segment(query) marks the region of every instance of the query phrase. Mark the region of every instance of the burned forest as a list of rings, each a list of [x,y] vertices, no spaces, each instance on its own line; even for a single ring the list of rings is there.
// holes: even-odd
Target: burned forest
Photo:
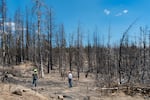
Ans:
[[[81,25],[80,22],[75,26],[77,26],[74,32],[70,33],[67,33],[67,29],[63,23],[57,25],[57,18],[56,20],[57,13],[53,8],[45,3],[44,0],[31,0],[33,6],[26,6],[22,12],[19,7],[13,15],[14,16],[9,16],[8,9],[10,12],[9,6],[7,6],[7,2],[10,0],[0,0],[0,72],[1,84],[16,84],[24,86],[30,88],[30,82],[32,83],[30,79],[33,68],[37,68],[39,77],[39,85],[43,88],[33,89],[33,91],[40,92],[44,90],[48,92],[48,89],[41,86],[45,85],[49,85],[53,87],[60,82],[58,86],[59,88],[63,87],[63,83],[67,79],[67,75],[68,71],[73,71],[74,81],[74,88],[78,88],[78,84],[79,85],[85,86],[85,95],[79,99],[74,99],[71,94],[64,94],[59,93],[57,100],[61,94],[65,98],[69,98],[63,100],[101,100],[99,97],[122,91],[127,95],[133,96],[138,93],[144,97],[149,98],[144,100],[149,100],[150,96],[150,30],[148,26],[135,27],[139,20],[135,19],[122,31],[119,41],[112,41],[111,38],[111,24],[108,28],[108,32],[106,32],[107,38],[102,38],[101,31],[100,33],[96,27],[93,32],[87,31],[83,31],[84,26]],[[132,32],[133,27],[137,29],[136,35],[132,37],[128,34]],[[62,81],[56,82],[55,83],[52,79],[57,73],[57,78]],[[81,82],[83,80],[88,80],[88,78],[93,79],[92,83],[87,81]],[[95,95],[89,91],[93,91],[100,92]],[[38,100],[54,100],[56,99],[44,99]],[[26,65],[26,67],[18,67],[22,65]],[[48,77],[52,77],[49,81]],[[95,90],[91,90],[93,86]],[[57,95],[56,91],[55,93],[50,93]],[[22,92],[25,93],[26,89]],[[96,98],[91,98],[95,96]],[[92,36],[89,34],[93,34]]]

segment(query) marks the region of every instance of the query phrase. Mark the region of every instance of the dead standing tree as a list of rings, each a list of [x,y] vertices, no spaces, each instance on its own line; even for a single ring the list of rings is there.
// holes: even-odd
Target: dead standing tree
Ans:
[[[98,81],[102,79],[98,76],[100,76],[100,72],[104,71],[100,68],[105,66],[102,64],[104,63],[103,48],[103,47],[100,43],[98,36],[97,27],[96,30],[94,33],[93,42],[94,40],[93,53],[93,58],[94,62],[93,60],[93,66],[96,72],[95,71],[96,76],[96,80]],[[103,56],[103,60],[102,58]],[[99,85],[98,83],[97,85]]]
[[[16,64],[20,64],[21,60],[21,20],[20,15],[21,17],[20,13],[21,15],[20,10],[17,10],[15,14],[15,24],[16,22],[15,27],[15,32],[16,46],[16,53],[15,51],[16,55]]]
[[[122,84],[122,66],[121,68],[122,64],[122,60],[123,62],[122,55],[122,48],[123,50],[122,46],[123,48],[123,43],[126,36],[129,31],[133,26],[137,20],[137,19],[132,23],[131,23],[127,29],[125,31],[122,36],[121,40],[120,41],[119,54],[119,58],[118,65],[119,63],[118,68],[118,72],[119,82],[117,83]]]
[[[16,55],[16,64],[20,64],[19,63],[24,61],[24,27],[23,23],[24,25],[23,17],[20,10],[19,9],[16,11],[15,18],[15,30],[16,44],[17,44],[16,47],[16,52],[17,50]]]
[[[12,26],[14,26],[14,22],[13,24],[10,18],[9,17],[7,21],[6,14],[6,10],[7,12],[6,7],[6,2],[5,0],[1,0],[0,3],[0,31],[1,41],[0,39],[1,43],[1,47],[2,47],[0,50],[1,50],[1,54],[2,54],[0,59],[1,59],[2,64],[3,66],[7,65],[9,66],[13,60],[11,56],[11,50],[10,50],[12,45],[10,44],[13,43],[12,38]]]
[[[77,69],[77,76],[79,81],[80,75],[80,65],[79,64],[80,60],[79,59],[80,55],[78,54],[80,54],[79,47],[80,43],[79,45],[80,41],[79,43],[79,37],[80,31],[78,26],[77,35],[78,33],[77,38],[77,42],[76,55],[76,59],[77,63],[76,61]]]
[[[13,61],[12,56],[12,52],[11,54],[12,50],[12,47],[11,49],[13,41],[12,36],[12,28],[13,26],[11,22],[10,24],[11,20],[10,18],[9,20],[8,27],[6,29],[8,33],[7,36],[6,44],[7,46],[7,63],[9,67],[10,63],[11,65]]]
[[[148,30],[147,32],[147,27],[144,28],[140,27],[140,31],[143,36],[143,42],[142,40],[143,45],[142,56],[141,54],[142,58],[141,61],[142,59],[142,64],[141,68],[142,66],[141,71],[142,75],[141,73],[141,77],[140,80],[141,78],[141,83],[144,84],[146,80],[145,81],[146,76],[145,78],[146,72],[149,73],[146,71],[148,71],[147,67],[148,65],[146,60],[147,58],[147,52],[146,48],[147,50],[146,45],[146,37]]]
[[[107,63],[106,61],[107,65],[107,72],[108,78],[107,83],[108,81],[108,87],[110,87],[111,77],[111,48],[110,44],[111,38],[110,33],[111,35],[110,31],[111,31],[110,27],[111,28],[109,24],[108,35],[108,40],[107,47],[108,51],[107,49],[108,54],[107,52],[108,56],[107,57]]]
[[[75,59],[75,64],[77,67],[77,76],[79,81],[80,75],[80,70],[82,69],[83,72],[83,61],[82,48],[82,39],[81,32],[80,25],[78,25],[77,32],[77,37],[76,46]]]
[[[52,40],[54,28],[53,15],[52,8],[45,7],[47,8],[46,20],[47,18],[46,23],[47,30],[46,28],[47,31],[48,39],[48,45],[49,43],[48,50],[48,62],[47,71],[49,74],[51,68],[52,71],[53,69],[53,54],[52,56],[53,52],[52,49],[53,51],[52,47],[53,49]]]
[[[42,7],[44,7],[45,6],[43,2],[43,0],[34,0],[35,3],[35,7],[34,5],[32,10],[34,11],[32,12],[36,14],[37,22],[37,27],[38,41],[38,56],[39,54],[38,58],[40,59],[38,59],[40,63],[40,67],[39,68],[42,79],[44,76],[43,61],[42,50],[41,46],[42,48],[41,43],[41,22],[42,14],[41,16],[42,12],[42,9],[41,11]]]
[[[150,30],[148,31],[149,37],[149,51],[148,49],[149,54],[149,58],[148,71],[148,77],[150,80]]]
[[[72,67],[73,59],[73,35],[72,33],[70,37],[69,40],[70,38],[69,43],[69,70],[72,71]]]
[[[61,77],[65,77],[64,74],[65,76],[66,68],[66,50],[65,52],[66,46],[65,33],[63,24],[61,24],[59,30],[59,35],[60,33],[59,37],[60,36],[59,40],[60,38],[59,42],[60,41],[59,55],[59,70],[61,74]]]
[[[26,38],[25,36],[26,42],[26,49],[25,50],[26,54],[25,59],[28,60],[29,60],[29,48],[30,44],[29,46],[30,42],[30,37],[29,33],[30,35],[29,30],[30,30],[29,27],[29,11],[27,7],[26,9]]]
[[[2,47],[1,51],[1,55],[2,59],[1,57],[2,61],[1,59],[2,62],[3,67],[5,65],[6,57],[6,49],[5,51],[6,45],[6,33],[5,29],[6,15],[6,1],[5,0],[1,0],[0,3],[0,25],[1,35],[0,33],[1,37],[1,43]]]
[[[88,44],[86,48],[84,49],[86,49],[85,53],[86,51],[88,65],[88,71],[87,69],[85,77],[87,78],[88,77],[88,73],[91,72],[93,72],[92,63],[92,46],[91,46],[89,34],[88,35]]]

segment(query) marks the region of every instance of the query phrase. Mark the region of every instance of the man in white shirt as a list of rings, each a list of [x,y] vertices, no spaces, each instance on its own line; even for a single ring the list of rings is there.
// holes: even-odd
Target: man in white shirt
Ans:
[[[72,79],[73,77],[71,71],[69,71],[68,78],[69,87],[71,88],[72,86]]]

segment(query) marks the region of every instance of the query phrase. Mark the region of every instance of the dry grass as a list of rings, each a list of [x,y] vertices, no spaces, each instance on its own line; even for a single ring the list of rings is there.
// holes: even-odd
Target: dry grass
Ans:
[[[65,78],[61,78],[59,73],[57,71],[53,72],[53,70],[50,74],[46,74],[45,77],[46,78],[40,79],[38,81],[38,86],[36,89],[32,89],[31,82],[32,84],[32,77],[31,73],[34,66],[30,63],[26,63],[24,64],[23,64],[16,66],[13,67],[13,70],[19,71],[22,77],[18,76],[13,76],[14,80],[15,78],[17,82],[18,80],[18,85],[10,84],[12,83],[6,84],[0,84],[0,100],[57,100],[58,98],[58,96],[62,95],[64,98],[64,100],[150,100],[149,95],[145,97],[141,94],[140,93],[136,93],[134,96],[128,95],[126,94],[132,92],[130,91],[122,90],[120,91],[116,90],[112,92],[113,91],[104,91],[100,88],[98,88],[95,84],[95,80],[94,75],[90,74],[88,78],[85,78],[85,77],[84,73],[81,73],[79,81],[76,77],[76,72],[73,72],[73,88],[69,88],[68,86],[68,82],[67,77]],[[22,91],[22,96],[12,94],[13,91],[19,89]],[[9,69],[8,69],[6,70],[11,70]]]
[[[46,98],[46,97],[42,95],[37,92],[34,91],[30,89],[19,85],[9,84],[0,84],[0,100],[48,100],[48,98]],[[17,95],[12,92],[18,90],[20,90],[22,93],[22,95]]]

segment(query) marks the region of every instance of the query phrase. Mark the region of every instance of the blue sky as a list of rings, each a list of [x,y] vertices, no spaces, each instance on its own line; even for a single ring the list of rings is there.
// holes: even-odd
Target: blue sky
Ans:
[[[55,15],[55,21],[58,25],[59,24],[63,23],[65,27],[65,30],[67,34],[71,33],[75,33],[78,25],[78,23],[80,23],[82,32],[83,32],[85,37],[87,36],[88,31],[92,34],[95,30],[97,26],[98,32],[104,37],[105,43],[107,40],[108,34],[108,30],[109,24],[111,27],[111,39],[114,43],[119,41],[122,34],[129,25],[137,18],[139,19],[129,33],[129,36],[134,36],[139,33],[139,27],[142,26],[150,26],[150,12],[149,14],[150,6],[150,0],[45,0],[45,3],[49,6],[53,8]],[[14,13],[17,8],[24,10],[25,6],[31,7],[32,5],[32,1],[34,0],[7,0],[7,4],[10,17]]]

